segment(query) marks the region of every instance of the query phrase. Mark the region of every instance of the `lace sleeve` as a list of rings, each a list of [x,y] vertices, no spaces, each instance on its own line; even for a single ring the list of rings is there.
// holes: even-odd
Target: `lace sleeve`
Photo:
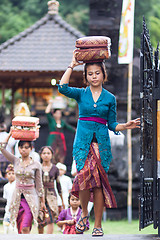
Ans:
[[[70,87],[69,88],[68,84],[59,84],[58,87],[59,92],[68,97],[71,98],[76,99],[74,100],[79,101],[81,93],[81,89],[80,88]]]
[[[42,169],[40,163],[37,162],[38,166],[39,165],[37,169],[36,168],[35,177],[35,184],[37,192],[39,197],[43,197],[44,195],[44,190],[42,180]]]
[[[109,130],[113,131],[117,136],[119,133],[120,132],[116,132],[115,129],[118,124],[117,120],[116,105],[116,101],[115,97],[114,97],[110,105],[110,107],[108,117],[108,126]]]

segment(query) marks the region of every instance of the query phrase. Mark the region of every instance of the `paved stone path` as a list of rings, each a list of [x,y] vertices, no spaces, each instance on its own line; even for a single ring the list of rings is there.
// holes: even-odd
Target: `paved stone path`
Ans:
[[[160,240],[160,238],[156,235],[141,235],[143,234],[135,235],[107,235],[107,234],[102,237],[95,237],[93,238],[90,234],[76,235],[69,235],[55,234],[49,235],[45,234],[41,235],[36,234],[20,235],[14,235],[16,234],[10,235],[6,235],[0,234],[0,240],[39,240],[43,239],[48,240],[67,240],[65,239],[72,240],[92,240],[96,239],[103,240]]]

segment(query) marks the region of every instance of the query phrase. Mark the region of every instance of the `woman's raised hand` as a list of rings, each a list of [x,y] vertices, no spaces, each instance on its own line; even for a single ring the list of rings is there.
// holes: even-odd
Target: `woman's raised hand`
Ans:
[[[83,62],[80,62],[76,60],[76,57],[78,53],[76,50],[76,48],[73,52],[72,60],[70,66],[70,67],[74,68],[74,67],[79,65],[83,65]]]
[[[75,66],[81,65],[83,64],[82,62],[78,62],[76,59],[76,56],[78,52],[77,53],[75,49],[73,52],[72,60],[70,64],[65,72],[62,77],[60,81],[60,85],[59,83],[60,86],[64,84],[69,84],[70,77],[73,69]]]
[[[132,120],[128,121],[125,125],[125,128],[128,129],[140,128],[140,118],[139,118]]]

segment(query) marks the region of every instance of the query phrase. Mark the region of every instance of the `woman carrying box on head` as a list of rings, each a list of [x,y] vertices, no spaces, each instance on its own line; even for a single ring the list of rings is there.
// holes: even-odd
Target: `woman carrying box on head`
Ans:
[[[77,88],[68,86],[71,74],[74,68],[83,63],[79,63],[76,59],[76,51],[74,51],[72,60],[70,65],[62,77],[59,86],[59,92],[68,97],[73,98],[77,101],[79,109],[79,116],[76,133],[73,146],[73,157],[75,160],[78,173],[74,181],[71,193],[78,197],[79,196],[82,209],[82,213],[81,217],[76,225],[76,229],[77,233],[81,233],[87,230],[86,222],[89,217],[87,208],[89,200],[94,201],[94,209],[95,219],[94,228],[92,234],[93,237],[98,236],[103,236],[103,232],[101,223],[104,206],[109,208],[116,207],[116,202],[107,178],[107,174],[112,157],[108,128],[116,133],[123,130],[130,129],[139,128],[140,120],[138,119],[132,120],[126,123],[120,124],[116,121],[116,101],[115,96],[103,88],[102,84],[106,80],[107,76],[104,63],[100,62],[86,63],[84,67],[84,80],[88,86],[85,88]]]
[[[19,141],[18,148],[22,158],[17,158],[12,154],[5,149],[10,136],[11,136],[11,130],[8,137],[5,142],[0,144],[0,149],[2,153],[7,159],[9,161],[14,165],[14,169],[16,180],[16,185],[11,204],[10,209],[11,216],[10,219],[11,224],[13,225],[17,222],[18,233],[25,234],[29,234],[31,230],[32,226],[32,219],[36,224],[39,210],[39,207],[46,209],[44,201],[44,193],[42,179],[42,170],[41,165],[38,161],[34,161],[33,157],[30,157],[30,153],[32,149],[32,142],[28,141]]]

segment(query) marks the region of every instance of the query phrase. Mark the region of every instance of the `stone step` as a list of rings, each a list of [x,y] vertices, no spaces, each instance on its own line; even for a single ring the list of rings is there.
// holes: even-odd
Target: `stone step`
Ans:
[[[20,240],[18,239],[27,240],[39,240],[43,239],[48,240],[61,240],[63,237],[63,239],[74,240],[91,240],[95,239],[110,240],[157,240],[158,235],[144,235],[140,234],[136,235],[127,235],[129,234],[123,235],[109,235],[105,234],[102,239],[98,237],[93,238],[91,234],[88,234],[86,233],[82,235],[80,234],[71,235],[53,234],[33,234],[23,235],[19,234],[18,236],[17,233],[15,238],[15,234],[3,235],[1,234],[2,239],[5,240]]]

